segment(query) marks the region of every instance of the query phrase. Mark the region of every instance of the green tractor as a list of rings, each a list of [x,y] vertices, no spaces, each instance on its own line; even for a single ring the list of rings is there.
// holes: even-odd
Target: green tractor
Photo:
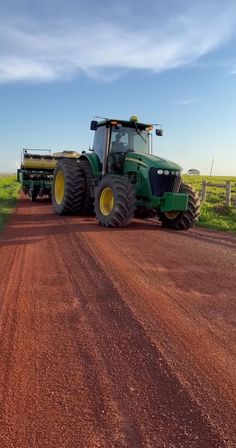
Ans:
[[[200,202],[197,193],[181,181],[181,166],[152,154],[152,131],[155,127],[156,135],[162,135],[162,130],[156,125],[140,123],[136,117],[131,117],[130,121],[124,120],[104,119],[100,121],[92,120],[90,129],[95,131],[93,147],[87,152],[83,151],[77,159],[72,160],[66,159],[58,161],[54,174],[52,193],[52,202],[56,213],[60,215],[73,214],[91,214],[95,212],[96,217],[101,225],[107,227],[126,227],[134,217],[147,218],[157,216],[164,227],[180,230],[186,230],[197,222],[200,211]]]

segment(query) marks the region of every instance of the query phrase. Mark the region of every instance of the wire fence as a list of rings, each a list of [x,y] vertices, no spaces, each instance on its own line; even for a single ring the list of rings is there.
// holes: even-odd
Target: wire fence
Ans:
[[[236,184],[229,180],[227,180],[223,183],[207,182],[209,181],[204,180],[203,182],[202,180],[201,200],[204,203],[207,199],[207,187],[221,188],[225,190],[225,204],[227,207],[234,206],[236,205],[235,195],[236,191]]]

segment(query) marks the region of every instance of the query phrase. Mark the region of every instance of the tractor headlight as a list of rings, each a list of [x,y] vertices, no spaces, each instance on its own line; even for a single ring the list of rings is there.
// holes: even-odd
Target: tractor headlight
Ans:
[[[157,169],[157,173],[161,175],[163,174],[163,170],[159,169],[158,171]]]
[[[176,176],[181,176],[181,172],[180,171],[176,171]]]
[[[169,175],[170,173],[170,171],[168,170],[164,170],[164,175]]]

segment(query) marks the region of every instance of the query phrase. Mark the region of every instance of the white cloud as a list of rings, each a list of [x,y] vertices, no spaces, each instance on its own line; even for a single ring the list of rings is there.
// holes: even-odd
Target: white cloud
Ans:
[[[188,105],[193,103],[197,101],[197,99],[195,98],[188,98],[184,99],[181,99],[176,101],[175,104],[178,105]]]
[[[5,81],[28,80],[32,80],[47,81],[51,80],[55,78],[55,69],[51,64],[47,64],[43,61],[39,62],[30,59],[17,57],[6,57],[0,59],[1,63],[0,70],[0,79],[3,83]]]
[[[84,15],[83,20],[76,14],[65,18],[59,17],[54,23],[52,17],[47,17],[47,22],[51,21],[50,26],[41,18],[33,16],[26,21],[20,17],[10,16],[7,21],[0,21],[0,82],[23,80],[44,81],[51,81],[55,79],[69,79],[81,71],[90,77],[112,80],[117,78],[123,71],[131,69],[147,70],[157,72],[189,65],[227,41],[233,34],[236,21],[236,12],[231,8],[232,2],[228,0],[228,6],[219,12],[219,1],[199,2],[197,6],[187,7],[184,0],[178,1],[179,8],[171,15],[156,13],[143,17],[144,26],[142,28],[142,17],[137,16],[137,21],[140,25],[135,27],[134,18],[130,23],[127,17],[123,21],[109,18],[104,16],[94,19],[94,15]]]

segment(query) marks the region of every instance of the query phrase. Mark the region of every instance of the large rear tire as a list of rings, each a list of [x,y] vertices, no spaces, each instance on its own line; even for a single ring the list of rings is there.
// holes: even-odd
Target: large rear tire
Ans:
[[[61,215],[79,214],[83,206],[84,188],[84,176],[81,168],[76,160],[65,159],[58,161],[54,174],[52,192],[52,203],[56,214]]]
[[[162,212],[159,214],[159,218],[162,223],[162,226],[168,228],[178,230],[186,230],[194,225],[198,220],[200,212],[200,200],[197,192],[187,185],[182,183],[180,187],[179,192],[180,193],[188,194],[188,206],[186,211],[182,212]]]
[[[130,222],[134,216],[136,200],[134,187],[131,183],[127,176],[106,175],[100,182],[95,191],[95,214],[101,225],[107,227],[126,227]]]
[[[94,178],[92,170],[90,164],[88,160],[79,160],[79,164],[83,172],[84,180],[84,191],[83,204],[82,208],[81,213],[86,215],[90,215],[94,214],[94,197],[92,193],[93,185],[93,180]]]

